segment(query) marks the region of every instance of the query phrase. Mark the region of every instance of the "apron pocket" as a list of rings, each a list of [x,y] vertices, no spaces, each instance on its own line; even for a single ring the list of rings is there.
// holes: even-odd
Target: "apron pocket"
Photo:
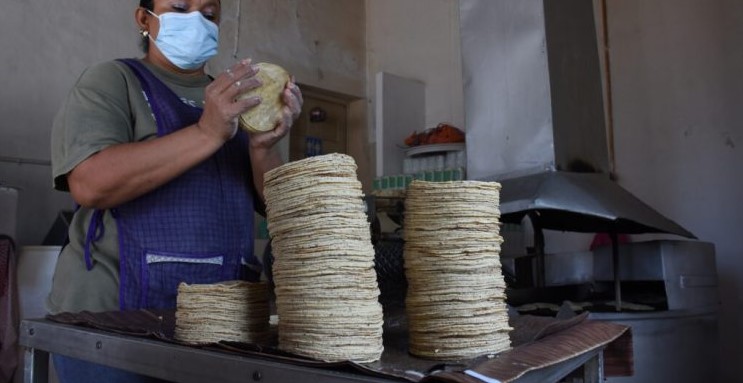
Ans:
[[[190,255],[147,252],[145,257],[146,261],[144,291],[145,307],[152,308],[175,308],[178,285],[182,282],[190,284],[210,284],[222,281],[223,275],[224,256],[218,255]]]

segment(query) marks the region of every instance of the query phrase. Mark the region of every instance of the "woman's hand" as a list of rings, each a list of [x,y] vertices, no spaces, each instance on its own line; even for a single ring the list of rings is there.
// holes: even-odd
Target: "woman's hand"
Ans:
[[[257,133],[251,133],[250,142],[252,150],[265,150],[271,148],[288,133],[301,111],[303,103],[303,99],[301,91],[294,81],[293,77],[286,85],[282,93],[282,98],[284,105],[281,112],[281,116],[276,123],[276,127],[272,131]]]
[[[260,198],[265,200],[263,193],[264,185],[264,174],[268,171],[284,163],[278,149],[274,145],[285,136],[289,131],[293,123],[297,118],[301,112],[303,101],[301,91],[292,78],[286,85],[281,96],[284,102],[280,118],[276,123],[276,127],[271,131],[260,133],[251,133],[250,138],[250,155],[253,172],[253,181]]]
[[[204,111],[197,125],[202,132],[216,140],[224,142],[234,137],[238,128],[238,117],[242,114],[259,104],[261,100],[259,96],[238,99],[238,96],[261,85],[260,81],[255,76],[258,70],[251,66],[251,59],[244,59],[221,73],[205,90]]]

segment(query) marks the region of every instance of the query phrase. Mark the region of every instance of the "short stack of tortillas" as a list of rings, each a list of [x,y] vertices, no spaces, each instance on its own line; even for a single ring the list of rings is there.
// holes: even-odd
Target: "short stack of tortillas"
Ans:
[[[374,267],[374,254],[360,183],[357,179],[355,162],[349,155],[329,154],[289,163],[266,173],[264,191],[267,207],[268,229],[272,238],[273,272],[278,318],[279,348],[285,351],[325,361],[342,361],[371,362],[379,359],[382,352],[382,308],[378,301],[379,292]]]
[[[217,343],[221,341],[229,341],[249,343],[261,343],[267,341],[270,335],[269,314],[269,293],[266,282],[255,283],[243,281],[231,281],[217,284],[198,284],[190,285],[182,282],[178,288],[175,331],[174,338],[179,341],[191,344],[202,344]]]
[[[404,234],[405,238],[404,257],[408,289],[406,300],[410,337],[410,352],[420,357],[443,360],[469,359],[484,354],[494,354],[510,348],[508,317],[505,301],[505,287],[499,256],[502,239],[499,233],[499,206],[500,184],[492,182],[460,181],[456,182],[432,182],[414,181],[408,189],[405,204]]]

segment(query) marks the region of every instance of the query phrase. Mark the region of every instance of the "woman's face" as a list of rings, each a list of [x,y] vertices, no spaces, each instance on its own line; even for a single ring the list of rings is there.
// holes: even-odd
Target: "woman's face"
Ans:
[[[160,30],[160,23],[159,16],[166,13],[184,13],[200,12],[204,18],[213,22],[219,26],[220,20],[220,0],[154,0],[151,13],[143,8],[137,8],[135,16],[141,31],[146,32],[145,36],[152,41],[156,40]],[[203,67],[198,70],[190,70],[180,69],[170,62],[154,44],[149,43],[145,58],[154,64],[176,72],[187,73],[193,72],[198,73],[203,72]]]

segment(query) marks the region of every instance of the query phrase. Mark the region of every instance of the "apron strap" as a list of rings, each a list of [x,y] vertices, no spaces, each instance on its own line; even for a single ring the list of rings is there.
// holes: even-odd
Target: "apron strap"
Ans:
[[[84,257],[87,270],[90,271],[93,267],[92,257],[90,248],[92,243],[98,241],[103,236],[105,229],[102,220],[104,210],[96,209],[93,214],[90,221],[86,235],[86,239],[84,249]]]

